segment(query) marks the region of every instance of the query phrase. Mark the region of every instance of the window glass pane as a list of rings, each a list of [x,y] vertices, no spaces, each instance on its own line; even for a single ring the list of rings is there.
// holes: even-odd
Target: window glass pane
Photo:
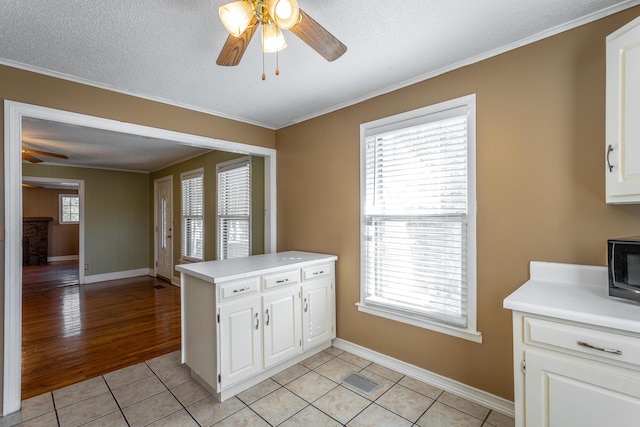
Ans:
[[[204,255],[204,232],[203,228],[204,220],[204,188],[203,174],[202,169],[182,175],[181,187],[182,193],[182,256],[189,259],[203,260]]]
[[[251,172],[250,159],[244,159],[223,163],[217,166],[217,205],[218,227],[218,259],[225,259],[249,256],[251,252],[251,237],[250,233],[251,227]]]
[[[70,223],[78,223],[80,218],[79,217],[80,210],[79,199],[79,195],[60,195],[60,218],[59,220],[61,224]]]
[[[468,327],[468,236],[469,178],[468,117],[467,108],[458,107],[386,123],[378,128],[365,130],[363,144],[363,173],[361,178],[363,187],[362,304],[392,311],[409,316],[461,328]]]

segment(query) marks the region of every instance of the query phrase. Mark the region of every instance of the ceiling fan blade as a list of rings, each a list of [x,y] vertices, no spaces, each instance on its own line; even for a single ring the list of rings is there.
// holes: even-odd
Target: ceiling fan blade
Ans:
[[[333,61],[337,59],[346,52],[347,47],[312,18],[302,10],[300,10],[301,19],[299,23],[290,28],[291,33],[292,32],[322,56],[328,61]]]
[[[22,149],[23,156],[25,154],[31,154],[42,155],[63,159],[67,159],[69,158],[65,155],[49,152],[37,150],[27,149]]]
[[[22,187],[29,188],[45,188],[41,186],[28,183],[22,183]]]
[[[32,163],[40,163],[43,161],[39,159],[28,154],[23,151],[22,154],[22,159],[25,160],[26,160]]]
[[[218,65],[225,66],[233,66],[238,65],[252,38],[258,27],[258,23],[256,19],[252,22],[239,37],[236,37],[229,35],[222,49],[216,62]]]

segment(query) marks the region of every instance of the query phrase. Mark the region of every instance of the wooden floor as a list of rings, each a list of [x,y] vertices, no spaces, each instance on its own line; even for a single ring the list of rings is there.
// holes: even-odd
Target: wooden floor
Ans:
[[[153,358],[180,349],[180,295],[179,288],[156,278],[145,276],[86,285],[46,286],[44,290],[35,290],[27,284],[23,293],[22,358],[22,399],[27,398]],[[53,275],[52,271],[41,266],[42,276]],[[34,269],[28,272],[33,278],[38,276]]]

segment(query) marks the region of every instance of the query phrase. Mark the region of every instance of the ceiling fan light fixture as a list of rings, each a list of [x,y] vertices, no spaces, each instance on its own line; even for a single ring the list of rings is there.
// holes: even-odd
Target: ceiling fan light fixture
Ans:
[[[299,22],[300,16],[299,6],[296,0],[267,0],[265,3],[270,16],[281,29],[289,29]]]
[[[262,24],[262,44],[264,53],[272,53],[277,52],[287,47],[287,45],[281,30],[273,21],[271,21]]]
[[[219,17],[226,30],[233,36],[238,37],[243,33],[250,23],[254,15],[254,10],[252,4],[246,1],[237,1],[221,6],[219,9]]]

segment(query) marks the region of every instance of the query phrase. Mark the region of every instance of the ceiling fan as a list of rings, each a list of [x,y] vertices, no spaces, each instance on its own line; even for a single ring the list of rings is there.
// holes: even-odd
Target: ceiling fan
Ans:
[[[61,159],[68,159],[68,157],[64,155],[45,151],[28,149],[23,148],[21,151],[22,159],[28,161],[32,163],[40,163],[44,161],[34,156],[35,155],[46,156],[53,157]]]
[[[281,30],[289,30],[322,56],[328,61],[334,61],[344,54],[347,49],[345,45],[307,14],[299,8],[296,0],[242,0],[223,5],[219,10],[219,16],[225,28],[230,33],[216,63],[223,66],[233,66],[238,65],[258,27],[262,26],[262,53],[277,52],[287,47]],[[264,70],[261,78],[265,80]],[[277,67],[276,75],[280,74]]]

